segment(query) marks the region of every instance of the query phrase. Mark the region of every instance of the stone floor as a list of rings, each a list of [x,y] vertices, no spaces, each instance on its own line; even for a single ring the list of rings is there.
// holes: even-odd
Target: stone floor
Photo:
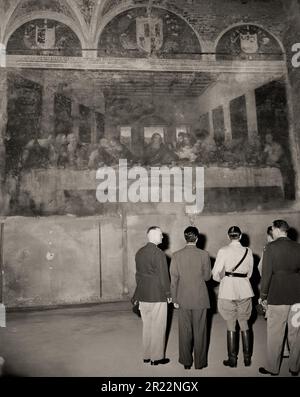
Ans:
[[[208,367],[202,370],[185,370],[178,362],[178,338],[177,315],[175,310],[168,340],[166,356],[171,360],[168,365],[151,366],[142,362],[142,351],[141,340],[142,326],[141,319],[131,312],[131,306],[126,302],[104,304],[87,307],[58,309],[32,312],[16,312],[7,314],[7,328],[0,328],[0,355],[5,358],[5,372],[10,375],[32,377],[52,376],[57,377],[116,377],[182,377],[186,376],[209,377],[217,376],[224,377],[250,377],[263,376],[258,373],[258,367],[265,364],[266,330],[266,322],[262,317],[258,317],[253,326],[255,340],[252,367],[244,368],[241,351],[238,367],[233,369],[224,367],[222,361],[226,356],[226,337],[225,324],[218,314],[213,315],[208,361]],[[280,376],[289,376],[288,367],[288,359],[283,359]]]

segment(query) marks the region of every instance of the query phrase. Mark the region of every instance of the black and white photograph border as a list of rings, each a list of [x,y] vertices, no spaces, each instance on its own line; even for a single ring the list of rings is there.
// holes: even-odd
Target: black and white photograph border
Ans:
[[[300,236],[300,0],[0,0],[0,379],[40,377],[172,379],[221,378],[298,378],[300,368],[290,369],[290,354],[300,354],[300,331],[294,351],[288,343],[288,328],[282,342],[279,373],[273,374],[269,366],[267,351],[268,298],[267,267],[276,266],[269,258],[269,227],[279,233],[277,237],[291,240],[296,253]],[[199,370],[179,362],[179,334],[178,323],[181,307],[174,293],[172,271],[174,253],[188,245],[184,232],[190,226],[198,229],[197,248],[209,256],[213,278],[203,281],[209,297],[207,312],[207,366]],[[240,244],[249,250],[251,271],[242,263],[240,270],[250,281],[252,311],[249,320],[251,347],[251,365],[245,365],[242,332],[239,336],[235,362],[231,361],[226,322],[217,300],[224,280],[215,275],[220,249],[229,245],[228,230],[235,225],[241,229]],[[146,326],[145,307],[133,311],[133,304],[144,301],[138,286],[142,284],[136,253],[152,242],[147,232],[152,226],[162,231],[162,241],[155,243],[163,256],[171,286],[164,296],[167,306],[164,357],[145,357],[143,341]],[[300,274],[290,249],[287,261],[294,281],[283,275],[278,285],[292,285]],[[300,304],[290,290],[289,297],[277,292],[278,300],[270,292],[269,305]],[[103,382],[104,391],[124,391],[134,395],[133,390],[118,390],[118,384]],[[300,325],[300,319],[296,311],[294,323]],[[229,281],[238,282],[239,275]]]

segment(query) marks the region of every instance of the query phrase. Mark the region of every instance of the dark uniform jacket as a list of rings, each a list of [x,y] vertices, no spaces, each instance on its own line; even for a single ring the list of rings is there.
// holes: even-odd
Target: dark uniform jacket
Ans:
[[[263,255],[262,271],[261,290],[261,299],[267,299],[269,305],[291,305],[296,303],[300,303],[300,245],[286,237],[281,237],[268,244]]]
[[[134,297],[136,300],[144,302],[163,302],[167,301],[167,298],[171,296],[170,291],[170,281],[166,256],[161,249],[160,249],[153,243],[149,242],[146,246],[142,247],[137,253],[135,258],[136,262],[136,281],[137,285]]]
[[[186,247],[178,251],[173,254],[170,268],[171,278],[171,287],[172,301],[179,304],[181,308],[194,310],[199,309],[209,308],[210,304],[207,287],[205,281],[209,280],[211,276],[211,264],[209,255],[206,251],[199,249],[194,245],[187,245]]]

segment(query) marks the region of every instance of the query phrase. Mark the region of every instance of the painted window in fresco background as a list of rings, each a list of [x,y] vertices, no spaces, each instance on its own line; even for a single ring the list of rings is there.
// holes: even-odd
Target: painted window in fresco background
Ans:
[[[232,139],[245,139],[248,135],[247,118],[246,99],[244,95],[236,98],[230,101],[230,113],[231,121]]]
[[[98,56],[134,57],[141,58],[149,56],[155,56],[161,58],[201,58],[201,50],[199,42],[196,35],[184,20],[172,13],[161,9],[152,8],[150,14],[147,14],[147,9],[143,7],[124,12],[113,19],[105,28],[101,35],[98,46]]]
[[[224,114],[223,107],[221,106],[216,107],[218,108],[213,109],[212,113],[214,132],[214,140],[220,144],[224,143],[225,139]]]
[[[216,49],[216,56],[217,60],[283,60],[283,54],[281,49],[274,37],[264,30],[257,26],[253,25],[239,25],[226,32],[220,39]]]
[[[103,114],[98,112],[95,112],[96,122],[97,133],[96,142],[97,142],[104,136],[105,128],[105,118]]]
[[[64,134],[69,133],[72,127],[72,120],[71,113],[72,103],[71,99],[70,99],[63,95],[55,92],[54,103],[55,126],[55,134],[63,133]]]
[[[40,116],[42,112],[42,85],[27,79],[19,75],[14,75],[8,74],[8,106],[7,104],[8,117],[6,146],[7,166],[8,170],[12,169],[13,173],[17,173],[20,164],[30,167],[40,167],[43,161],[34,149],[31,158],[25,158],[24,149],[28,143],[39,138],[40,130]]]
[[[50,19],[36,19],[26,23],[17,29],[11,36],[7,45],[7,54],[24,55],[71,56],[81,56],[81,45],[79,40],[75,33],[66,25]]]

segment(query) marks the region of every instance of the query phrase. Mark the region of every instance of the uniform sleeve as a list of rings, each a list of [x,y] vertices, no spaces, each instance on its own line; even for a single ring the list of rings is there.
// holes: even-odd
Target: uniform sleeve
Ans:
[[[272,267],[271,253],[270,246],[268,246],[265,251],[263,255],[262,268],[261,290],[260,295],[261,299],[265,300],[267,298],[271,281],[272,275],[273,270]]]
[[[171,296],[170,289],[170,280],[168,270],[168,263],[167,265],[166,255],[161,251],[158,256],[158,265],[160,280],[162,287],[163,290],[167,298]]]
[[[249,269],[247,275],[248,278],[250,279],[252,275],[253,271],[253,263],[254,263],[252,250],[248,249],[249,250],[248,255],[250,256],[249,263]]]
[[[177,300],[177,291],[179,279],[178,265],[176,260],[175,256],[173,256],[171,262],[170,268],[171,282],[171,294],[173,303],[178,303]]]
[[[211,276],[211,262],[208,252],[205,258],[203,270],[203,279],[206,281],[210,280]]]
[[[224,257],[222,249],[220,249],[217,254],[216,260],[214,266],[212,270],[212,275],[214,280],[218,282],[220,282],[221,281],[220,274],[222,271],[225,265]]]

